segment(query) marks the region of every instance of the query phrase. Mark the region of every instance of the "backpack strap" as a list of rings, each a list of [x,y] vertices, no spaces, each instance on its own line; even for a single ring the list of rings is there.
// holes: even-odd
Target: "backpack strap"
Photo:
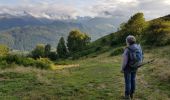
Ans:
[[[131,49],[128,47],[125,48],[129,51],[127,51],[128,56],[128,60],[126,68],[127,66],[129,68],[130,59],[130,55]]]
[[[127,47],[128,50],[132,52],[134,52],[134,50],[129,47]]]

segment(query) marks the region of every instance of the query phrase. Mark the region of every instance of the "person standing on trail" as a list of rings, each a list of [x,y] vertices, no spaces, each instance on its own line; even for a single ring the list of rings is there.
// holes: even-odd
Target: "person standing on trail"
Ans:
[[[132,100],[133,96],[134,92],[135,92],[136,82],[136,74],[138,67],[138,65],[142,63],[143,59],[143,55],[141,47],[139,44],[136,44],[136,38],[134,36],[130,35],[128,37],[127,35],[126,42],[127,46],[124,51],[123,56],[122,64],[121,68],[121,72],[124,73],[125,85],[125,99],[129,99],[131,98]]]

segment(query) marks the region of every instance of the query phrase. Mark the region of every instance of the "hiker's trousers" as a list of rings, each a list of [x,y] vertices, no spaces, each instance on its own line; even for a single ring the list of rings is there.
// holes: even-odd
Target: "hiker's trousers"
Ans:
[[[125,86],[125,96],[127,96],[134,93],[135,92],[136,82],[136,72],[124,72]]]

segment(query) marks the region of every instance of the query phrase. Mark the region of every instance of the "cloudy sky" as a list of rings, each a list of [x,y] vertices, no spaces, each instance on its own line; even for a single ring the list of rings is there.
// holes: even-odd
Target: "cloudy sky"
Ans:
[[[137,12],[142,12],[145,14],[145,18],[147,19],[151,19],[169,14],[170,14],[170,0],[0,0],[0,13],[7,12],[15,13],[16,12],[22,11],[26,11],[30,13],[35,14],[35,16],[44,16],[49,17],[45,15],[48,13],[57,17],[64,16],[69,16],[73,18],[75,18],[77,16],[84,16],[97,17],[95,16],[104,17],[112,17],[110,16],[117,17],[128,17],[132,15]]]

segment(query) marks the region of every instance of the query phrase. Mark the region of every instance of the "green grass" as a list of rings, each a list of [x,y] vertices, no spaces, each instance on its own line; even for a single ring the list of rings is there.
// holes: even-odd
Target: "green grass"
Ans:
[[[34,68],[28,67],[14,67],[6,69],[0,71],[0,99],[5,100],[21,100],[19,99],[26,100],[39,100],[37,99],[46,100],[104,100],[121,100],[124,93],[124,82],[123,75],[120,71],[120,67],[121,55],[115,56],[110,56],[111,51],[101,54],[96,57],[84,58],[77,60],[67,60],[66,63],[77,64],[81,65],[78,67],[52,71],[50,70],[42,70]],[[152,64],[143,67],[138,71],[137,80],[137,90],[135,96],[136,100],[170,100],[170,87],[169,82],[170,84],[169,77],[170,76],[169,71],[170,67],[169,58],[161,51],[168,52],[170,47],[168,46],[163,49],[161,47],[156,50],[148,51],[145,55],[145,61],[152,58],[156,58],[156,63]]]

